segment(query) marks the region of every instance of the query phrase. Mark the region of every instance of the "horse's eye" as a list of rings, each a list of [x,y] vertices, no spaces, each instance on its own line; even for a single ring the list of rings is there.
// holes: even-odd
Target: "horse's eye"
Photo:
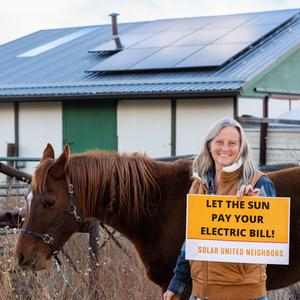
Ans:
[[[47,198],[49,197],[42,199],[42,201],[41,201],[44,207],[47,208],[53,207],[55,203],[55,200],[51,198]]]

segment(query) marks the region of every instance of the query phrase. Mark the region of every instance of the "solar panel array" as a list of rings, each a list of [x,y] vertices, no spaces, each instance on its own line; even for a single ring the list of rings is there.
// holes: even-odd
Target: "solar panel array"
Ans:
[[[119,35],[124,48],[123,50],[107,58],[92,68],[87,72],[118,71],[135,71],[165,69],[179,69],[209,67],[220,67],[256,42],[272,32],[288,21],[300,11],[298,10],[286,10],[281,11],[224,16],[205,17],[185,19],[177,19],[153,21],[138,27],[125,34]],[[100,53],[104,50],[116,51],[114,41],[110,41],[90,51]]]

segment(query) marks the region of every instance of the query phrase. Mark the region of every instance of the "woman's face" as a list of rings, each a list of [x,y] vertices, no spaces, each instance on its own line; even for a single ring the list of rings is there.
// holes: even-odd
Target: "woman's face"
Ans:
[[[240,151],[240,134],[237,128],[233,127],[224,127],[219,133],[210,143],[210,151],[213,159],[215,163],[216,171],[224,167],[230,165],[236,160],[238,155]]]

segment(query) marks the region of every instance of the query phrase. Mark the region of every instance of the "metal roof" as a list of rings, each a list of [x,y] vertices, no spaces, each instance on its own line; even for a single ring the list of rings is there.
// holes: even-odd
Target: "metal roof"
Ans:
[[[111,25],[106,25],[44,30],[40,31],[0,46],[0,99],[5,99],[38,97],[42,98],[94,96],[105,97],[119,97],[153,95],[207,94],[226,93],[238,93],[244,84],[263,71],[284,55],[297,48],[300,43],[300,10],[288,10],[295,13],[295,17],[271,35],[238,56],[218,70],[208,69],[198,69],[182,71],[172,71],[163,72],[157,71],[133,73],[128,72],[112,74],[104,72],[89,74],[84,72],[106,58],[88,51],[111,40]],[[87,29],[85,34],[33,57],[20,57],[21,54],[56,40],[61,40],[67,35]],[[120,34],[136,30],[150,22],[133,23],[119,24],[119,30]],[[190,19],[178,19],[182,22]]]

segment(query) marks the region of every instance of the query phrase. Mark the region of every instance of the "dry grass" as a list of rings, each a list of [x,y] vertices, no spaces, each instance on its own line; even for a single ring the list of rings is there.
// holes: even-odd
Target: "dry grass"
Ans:
[[[93,261],[92,264],[89,258],[89,243],[87,234],[75,234],[66,245],[65,249],[71,260],[60,254],[60,258],[62,262],[61,271],[58,271],[54,261],[51,270],[34,273],[29,271],[25,272],[16,266],[14,255],[17,234],[0,235],[0,300],[34,300],[38,299],[69,300],[94,300],[98,299],[105,300],[148,300],[161,299],[161,292],[160,288],[148,280],[145,274],[143,265],[139,259],[135,250],[131,243],[125,238],[119,235],[116,237],[124,250],[122,250],[107,236],[105,232],[101,232],[101,239],[100,244],[106,240],[105,247],[101,248],[99,252],[99,262]],[[0,209],[21,207],[25,206],[24,197],[6,197],[0,193]],[[12,190],[10,192],[18,193],[18,191]]]
[[[100,250],[100,259],[99,263],[96,267],[98,271],[93,270],[89,263],[88,254],[88,235],[80,234],[75,235],[67,244],[66,249],[72,260],[79,272],[75,272],[73,267],[66,257],[62,257],[62,271],[58,272],[54,264],[52,270],[35,273],[23,271],[17,268],[14,259],[14,250],[16,239],[16,234],[11,234],[0,237],[1,242],[0,253],[0,300],[9,300],[54,299],[61,300],[65,299],[84,300],[92,299],[111,300],[126,300],[130,299],[137,300],[146,300],[161,299],[161,294],[160,289],[146,278],[143,267],[130,243],[122,237],[118,237],[127,253],[121,250],[110,240],[104,248]],[[94,277],[94,282],[90,282],[90,278]]]

